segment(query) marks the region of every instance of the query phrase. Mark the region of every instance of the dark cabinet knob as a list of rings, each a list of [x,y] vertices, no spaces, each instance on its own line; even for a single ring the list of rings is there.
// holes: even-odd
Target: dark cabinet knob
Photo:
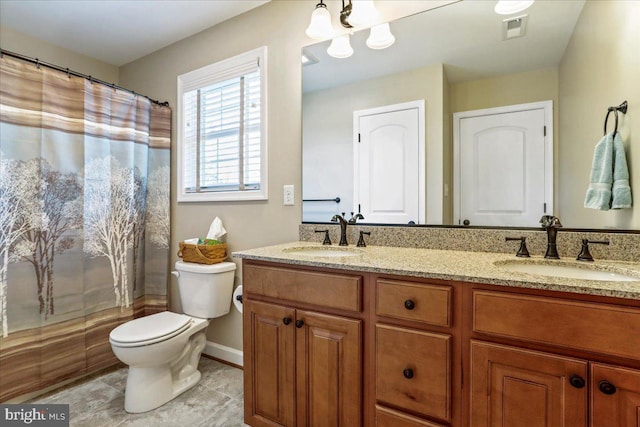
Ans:
[[[403,376],[408,379],[410,379],[414,377],[414,373],[412,369],[408,368],[407,368],[403,370]]]
[[[464,227],[465,226],[469,226],[470,225],[470,221],[467,219],[466,218],[463,222]]]
[[[288,325],[290,324],[292,319],[289,317],[284,317],[283,319],[283,323],[284,325]]]
[[[608,381],[604,380],[600,381],[598,387],[599,389],[603,394],[610,395],[614,394],[616,391],[616,387]]]
[[[584,387],[585,385],[585,380],[581,377],[577,375],[571,375],[569,379],[570,384],[575,388],[580,389]]]
[[[295,326],[298,328],[302,328],[304,325],[304,321],[302,320],[298,320],[295,322]]]
[[[404,307],[408,310],[412,310],[415,308],[415,304],[413,300],[409,299],[407,299],[404,303]]]

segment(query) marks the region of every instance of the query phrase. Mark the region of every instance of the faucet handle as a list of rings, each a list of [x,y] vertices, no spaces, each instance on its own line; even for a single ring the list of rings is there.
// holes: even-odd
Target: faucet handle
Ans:
[[[608,245],[611,243],[607,240],[597,241],[594,240],[582,239],[582,246],[581,250],[576,259],[580,261],[594,261],[589,249],[588,244],[590,243],[595,244],[599,244]]]
[[[516,255],[518,257],[530,257],[530,255],[526,246],[526,239],[525,235],[520,237],[507,237],[506,236],[505,241],[520,241],[520,246]]]
[[[366,243],[364,239],[364,235],[371,235],[371,232],[360,231],[358,243],[357,241],[357,247],[366,247]]]
[[[315,230],[316,233],[325,233],[323,242],[321,243],[324,245],[331,245],[332,243],[330,239],[329,232],[329,230],[327,229],[325,230]]]
[[[550,215],[543,215],[540,220],[540,222],[543,228],[555,227],[556,228],[562,227],[562,225],[560,221],[556,216]]]

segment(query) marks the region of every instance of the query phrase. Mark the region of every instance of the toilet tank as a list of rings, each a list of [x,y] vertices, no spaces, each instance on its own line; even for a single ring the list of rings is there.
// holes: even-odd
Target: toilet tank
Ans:
[[[225,262],[209,265],[177,261],[175,265],[177,272],[180,297],[184,313],[199,318],[215,318],[227,314],[230,310],[236,266],[234,262]]]

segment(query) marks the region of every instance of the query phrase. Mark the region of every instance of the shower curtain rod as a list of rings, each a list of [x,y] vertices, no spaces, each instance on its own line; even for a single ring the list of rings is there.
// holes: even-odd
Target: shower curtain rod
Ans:
[[[153,99],[149,97],[135,92],[129,89],[119,86],[115,84],[106,82],[88,75],[65,68],[56,65],[41,61],[37,58],[33,58],[20,54],[3,49],[0,49],[0,58],[5,55],[33,63],[38,67],[43,66],[66,73],[69,76],[73,75],[74,76],[86,79],[93,83],[101,84],[112,88],[120,90],[139,96],[146,98],[153,103],[163,106],[169,106],[168,101],[162,102]]]

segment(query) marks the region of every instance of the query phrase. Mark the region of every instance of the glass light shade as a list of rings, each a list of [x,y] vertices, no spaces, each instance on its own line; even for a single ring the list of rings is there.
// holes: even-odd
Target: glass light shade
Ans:
[[[350,57],[354,52],[350,44],[350,39],[348,34],[344,34],[333,39],[331,44],[327,50],[327,53],[332,57],[341,59]]]
[[[305,32],[308,37],[317,40],[325,40],[331,38],[334,33],[332,24],[330,14],[326,7],[326,6],[318,4],[312,14],[310,23]]]
[[[391,32],[388,22],[383,24],[377,25],[371,28],[369,37],[366,41],[367,46],[372,49],[384,49],[390,46],[395,42],[395,38]]]
[[[495,6],[494,11],[498,14],[504,15],[508,15],[518,13],[528,8],[533,4],[535,0],[499,0]]]
[[[355,27],[360,26],[369,27],[378,22],[379,14],[374,4],[373,0],[352,0],[352,11],[348,18],[348,22]]]

